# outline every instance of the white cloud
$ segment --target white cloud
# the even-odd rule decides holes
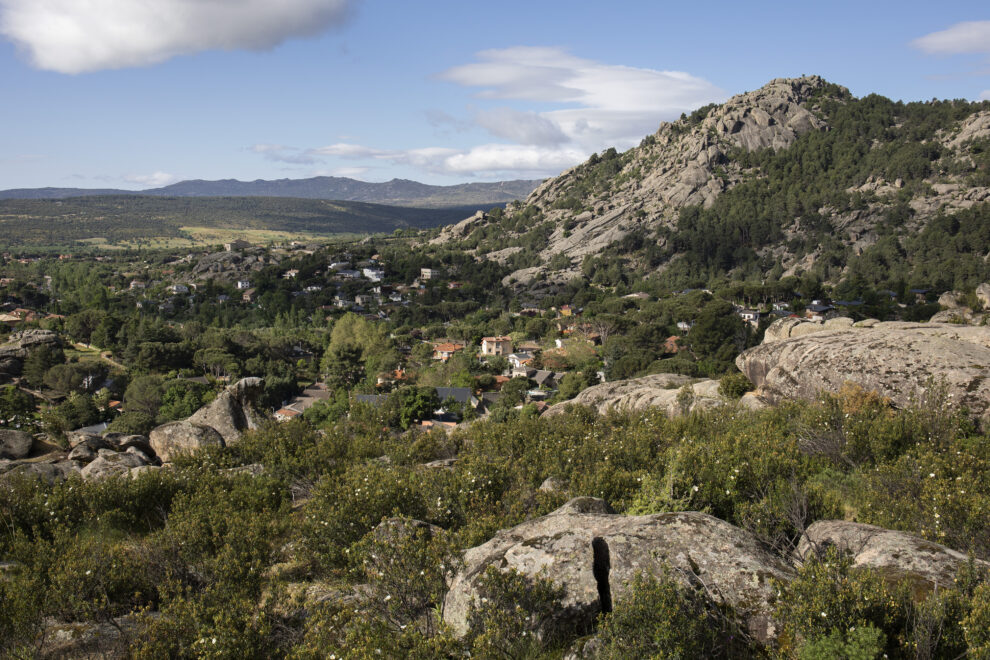
[[[551,149],[528,145],[484,144],[465,150],[436,147],[405,150],[382,150],[355,144],[341,143],[313,149],[307,152],[322,156],[359,160],[374,160],[387,162],[396,165],[408,165],[436,174],[471,176],[491,176],[508,173],[523,173],[536,177],[554,174],[585,159],[587,154],[575,148]],[[338,176],[349,176],[342,171],[359,169],[365,171],[367,167],[333,169]]]
[[[971,21],[958,23],[946,29],[923,36],[911,42],[913,46],[929,54],[990,53],[990,21]]]
[[[154,64],[178,56],[212,49],[233,50],[239,49],[260,50],[270,49],[291,38],[313,36],[347,19],[350,0],[0,0],[0,32],[21,48],[38,68],[72,74]]]
[[[441,74],[440,78],[466,86],[481,88],[477,95],[481,99],[514,99],[534,102],[567,104],[573,107],[543,112],[535,116],[544,121],[543,129],[553,125],[567,140],[553,140],[554,145],[572,142],[591,152],[610,146],[626,148],[656,130],[658,124],[705,104],[726,98],[726,93],[706,80],[679,71],[665,71],[606,64],[574,56],[559,48],[543,47],[513,47],[477,53],[479,61],[449,69]],[[505,131],[492,130],[491,116],[479,112],[478,123],[499,137],[508,137]],[[515,135],[515,141],[533,144],[542,144],[534,140],[527,142]]]
[[[162,187],[178,181],[179,177],[171,174],[159,171],[151,174],[128,174],[122,178],[129,183],[142,185],[148,187]]]
[[[990,101],[990,89],[986,90],[984,90],[979,96],[979,100],[988,101]]]
[[[464,148],[380,149],[349,141],[293,152],[280,145],[258,145],[254,150],[268,158],[311,158],[322,161],[340,159],[407,166],[435,174],[464,177],[475,176],[490,178],[510,176],[549,177],[586,159],[591,153],[613,146],[622,150],[640,142],[644,136],[654,132],[661,121],[671,120],[704,104],[724,99],[728,94],[704,79],[686,73],[605,64],[574,56],[556,47],[515,47],[478,52],[478,61],[452,68],[439,75],[442,79],[476,89],[479,100],[500,100],[499,105],[469,109],[474,127],[482,129],[505,143],[487,143]],[[436,128],[451,128],[462,134],[472,125],[439,109],[427,111],[427,121]],[[539,112],[505,106],[505,100],[542,105],[549,108]]]
[[[588,155],[580,150],[572,148],[556,149],[524,145],[487,144],[474,147],[466,152],[448,156],[439,165],[439,171],[450,174],[487,175],[495,175],[508,172],[523,173],[538,177],[557,173],[586,159]]]
[[[556,122],[534,112],[521,112],[503,106],[492,110],[478,112],[475,117],[477,124],[489,131],[492,135],[525,145],[556,146],[571,140]]]

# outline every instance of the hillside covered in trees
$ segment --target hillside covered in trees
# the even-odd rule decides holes
[[[527,200],[442,232],[438,240],[506,264],[515,271],[507,278],[522,287],[547,288],[581,274],[608,286],[651,275],[670,287],[709,287],[723,281],[770,281],[807,274],[827,283],[849,282],[852,297],[874,289],[971,287],[989,277],[990,232],[990,103],[958,101],[897,102],[875,95],[855,99],[846,89],[817,77],[775,80],[760,89],[696,111],[646,137],[639,146],[620,154],[611,148],[539,187]]]

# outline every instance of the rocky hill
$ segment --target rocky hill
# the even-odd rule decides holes
[[[969,208],[985,219],[990,193],[987,150],[990,145],[990,103],[942,102],[902,104],[873,95],[857,100],[844,88],[813,76],[773,80],[763,87],[664,124],[637,147],[620,154],[611,149],[541,185],[522,203],[508,205],[505,212],[477,216],[445,229],[435,242],[459,245],[515,268],[505,282],[528,286],[565,281],[578,274],[594,275],[594,259],[620,259],[625,268],[647,273],[666,273],[671,282],[681,284],[714,275],[793,274],[818,268],[824,280],[836,281],[847,272],[850,263],[890,236],[901,242],[922,232],[934,217]]]

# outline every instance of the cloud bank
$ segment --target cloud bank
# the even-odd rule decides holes
[[[912,41],[911,45],[929,54],[990,53],[990,21],[971,21],[958,23],[946,29],[928,34]]]
[[[72,74],[155,64],[176,56],[214,49],[229,50],[266,50],[292,38],[314,36],[347,19],[350,0],[0,0],[0,32],[18,46],[37,68]]]
[[[463,177],[547,177],[585,160],[592,153],[609,147],[628,148],[656,130],[660,121],[671,120],[704,104],[725,99],[728,95],[710,82],[684,72],[655,70],[606,64],[575,56],[562,49],[549,47],[516,47],[478,52],[476,61],[441,72],[438,78],[475,90],[480,103],[465,120],[438,109],[426,114],[430,125],[460,133],[481,129],[497,141],[460,149],[441,147],[400,150],[381,149],[353,143],[338,143],[316,148],[300,149],[260,144],[250,148],[269,159],[292,163],[331,159],[359,160],[366,166],[383,163],[416,167],[429,173]],[[522,106],[538,104],[552,109],[540,111],[510,107],[507,102]]]

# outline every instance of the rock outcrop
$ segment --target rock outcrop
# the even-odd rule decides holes
[[[171,462],[177,455],[188,454],[206,447],[216,446],[225,447],[225,441],[222,435],[212,427],[186,420],[167,423],[157,427],[150,432],[150,447],[162,462]]]
[[[895,406],[904,407],[928,378],[944,379],[955,404],[964,406],[985,421],[990,420],[990,327],[947,324],[923,324],[900,322],[883,322],[869,328],[825,329],[816,333],[763,344],[746,350],[737,357],[736,364],[757,388],[762,396],[772,401],[788,398],[814,399],[821,391],[836,392],[848,381],[887,397]]]
[[[593,386],[583,391],[570,401],[551,406],[543,415],[554,415],[563,413],[568,404],[586,405],[604,414],[608,409],[625,410],[641,410],[650,407],[659,407],[672,416],[695,410],[713,407],[726,403],[719,393],[719,380],[698,380],[676,374],[655,374],[638,378],[616,381]]]
[[[706,587],[734,607],[752,635],[764,641],[774,638],[778,628],[771,615],[776,589],[772,579],[788,579],[793,572],[785,562],[765,551],[750,533],[708,515],[694,512],[633,516],[606,514],[603,501],[594,506],[581,498],[548,515],[502,531],[486,543],[466,551],[463,568],[455,575],[445,601],[444,619],[458,635],[467,632],[467,619],[472,601],[478,597],[479,580],[487,568],[514,569],[528,578],[547,577],[564,589],[558,620],[550,624],[589,626],[603,606],[609,610],[612,602],[620,604],[627,592],[627,582],[639,571],[661,575],[668,566],[672,576],[687,585]]]
[[[985,283],[978,286],[975,291],[977,297],[984,309],[990,311],[990,283]]]
[[[915,585],[920,580],[931,586],[951,587],[958,569],[969,560],[966,555],[941,545],[905,532],[889,530],[871,525],[844,521],[827,520],[815,522],[807,528],[796,549],[796,555],[799,561],[824,552],[830,545],[853,558],[853,566],[874,569],[885,577],[893,579],[908,579]],[[985,568],[990,568],[990,563],[975,560]]]
[[[44,346],[56,348],[62,345],[59,335],[51,330],[30,329],[12,334],[5,343],[0,344],[0,382],[5,382],[12,377],[20,375],[23,368],[23,362],[34,349]]]
[[[29,434],[23,431],[8,429],[0,429],[0,459],[18,459],[26,457],[30,453],[33,443],[33,437]]]
[[[168,423],[151,430],[149,446],[163,462],[168,462],[178,454],[191,452],[207,446],[225,446],[238,441],[243,431],[257,428],[262,418],[254,404],[263,389],[263,379],[255,377],[242,379],[224,390],[214,401],[200,409],[186,420]]]
[[[130,449],[124,452],[117,452],[106,449],[100,449],[97,453],[97,457],[81,469],[80,473],[83,478],[89,480],[98,480],[128,474],[131,469],[152,465],[153,459],[138,450]]]
[[[243,431],[257,428],[261,418],[253,406],[263,388],[263,379],[255,377],[241,379],[235,384],[230,386],[211,403],[194,413],[187,421],[194,424],[210,427],[220,434],[226,444],[236,443]]]

